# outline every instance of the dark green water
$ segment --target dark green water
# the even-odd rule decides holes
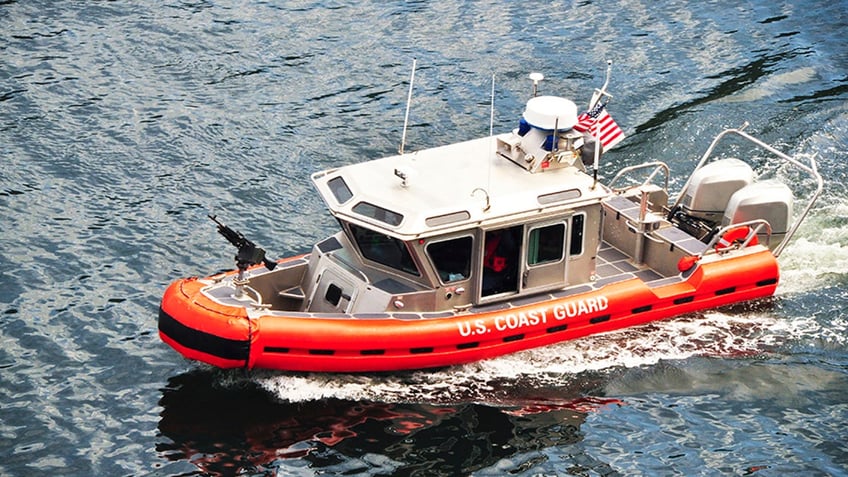
[[[0,8],[0,475],[848,475],[848,48],[848,2],[773,2],[256,2],[252,1],[66,2],[6,0]],[[749,120],[748,131],[796,157],[816,156],[826,182],[824,195],[781,258],[782,278],[777,297],[470,365],[433,372],[349,377],[213,371],[185,361],[157,338],[157,303],[171,279],[231,268],[232,252],[205,216],[215,212],[277,257],[304,252],[336,228],[307,179],[317,170],[394,153],[399,145],[412,58],[419,61],[406,151],[488,135],[491,76],[496,75],[495,132],[513,129],[530,92],[529,72],[543,71],[542,92],[570,97],[582,105],[602,82],[606,59],[614,60],[611,111],[629,138],[605,158],[607,179],[623,166],[656,159],[669,163],[678,188],[715,133]]]

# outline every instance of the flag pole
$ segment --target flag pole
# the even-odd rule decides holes
[[[589,110],[595,107],[600,100],[605,96],[612,99],[612,95],[607,92],[606,90],[610,80],[611,72],[612,60],[607,59],[607,67],[605,75],[605,81],[600,89],[595,89],[591,100],[589,106]]]
[[[594,125],[594,134],[593,134],[595,141],[594,157],[593,172],[594,182],[592,188],[595,189],[598,183],[598,176],[599,164],[600,150],[602,146],[600,140],[598,132],[599,126],[599,121],[596,121]]]
[[[611,98],[613,97],[606,90],[610,80],[612,61],[608,59],[605,77],[605,81],[601,88],[595,90],[592,100],[589,106],[590,112],[604,96]],[[602,146],[600,140],[598,132],[599,126],[599,121],[596,120],[594,125],[594,131],[595,147],[594,152],[593,175],[594,181],[592,189],[597,188],[598,181],[598,177],[600,150]]]

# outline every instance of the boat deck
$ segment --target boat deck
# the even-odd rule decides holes
[[[648,283],[665,278],[646,265],[637,266],[631,261],[627,255],[606,242],[602,242],[602,246],[599,252],[597,260],[596,273],[598,279],[594,284],[598,286],[636,277]]]

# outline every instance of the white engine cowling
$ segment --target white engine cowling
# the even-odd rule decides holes
[[[754,179],[754,172],[748,164],[738,159],[728,158],[711,162],[694,172],[681,200],[680,205],[682,209],[687,215],[717,223],[721,220],[731,196],[739,190],[752,183]]]
[[[772,229],[771,241],[768,246],[773,249],[783,240],[789,228],[792,215],[793,194],[790,188],[784,184],[776,181],[763,181],[750,184],[736,191],[730,198],[722,219],[722,226],[759,219],[767,221]],[[764,229],[757,239],[764,245],[767,235]]]

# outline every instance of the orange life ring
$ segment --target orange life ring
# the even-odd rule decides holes
[[[746,226],[740,226],[729,230],[723,235],[715,245],[715,250],[720,253],[735,244],[741,244],[750,233],[751,231],[750,227]],[[756,245],[758,242],[757,236],[755,234],[747,245]]]

